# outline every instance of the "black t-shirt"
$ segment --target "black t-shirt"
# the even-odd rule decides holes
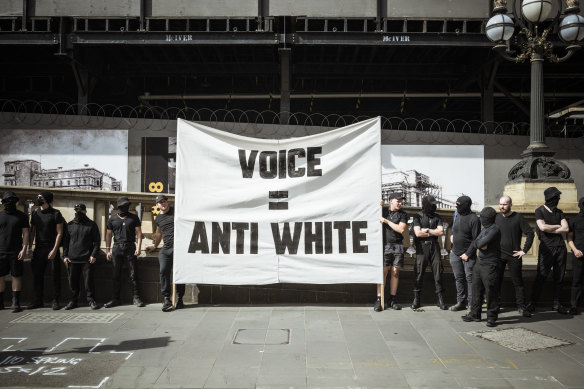
[[[55,243],[57,232],[56,228],[57,224],[64,224],[65,221],[60,211],[51,207],[44,210],[41,208],[36,209],[32,214],[30,224],[35,230],[35,242],[36,246],[46,246],[53,247]]]
[[[171,206],[166,213],[157,215],[155,220],[155,224],[161,229],[164,243],[163,248],[173,248],[174,234],[174,210]]]
[[[18,210],[17,210],[12,213],[6,213],[6,211],[0,211],[0,253],[9,254],[17,253],[21,251],[23,247],[22,228],[29,228],[28,216],[24,213]]]
[[[117,214],[109,218],[107,224],[107,229],[113,231],[114,237],[114,243],[136,243],[136,227],[141,227],[141,222],[137,215],[130,213],[124,220]]]
[[[573,234],[573,238],[574,244],[578,250],[584,251],[584,215],[578,215],[569,219],[569,222],[568,222],[570,230]]]
[[[551,225],[560,225],[562,220],[565,218],[563,213],[561,210],[557,209],[553,212],[548,211],[543,205],[535,210],[535,216],[536,220],[543,220],[546,224]],[[565,245],[564,240],[562,234],[558,234],[543,232],[536,226],[537,235],[541,242],[543,244],[548,247],[556,247]]]
[[[431,229],[435,229],[439,226],[444,226],[441,217],[437,214],[432,214],[431,216],[427,215],[422,212],[418,212],[413,217],[413,227],[419,227],[423,229],[429,228]],[[416,237],[415,239],[420,242],[427,241],[437,241],[439,237],[435,236],[428,237]]]
[[[452,250],[457,256],[461,256],[469,247],[474,239],[479,235],[481,227],[479,219],[476,214],[471,212],[470,214],[464,215],[458,214],[455,223],[453,224],[452,231],[453,239]]]
[[[382,210],[382,216],[388,220],[396,224],[405,223],[407,224],[407,214],[400,210],[395,211],[391,211],[387,208],[385,206]],[[384,244],[395,243],[403,243],[403,235],[395,231],[388,225],[385,223],[383,224],[384,238]]]
[[[525,219],[520,213],[513,212],[507,217],[500,213],[496,214],[495,223],[499,228],[501,232],[501,258],[508,260],[509,259],[513,259],[513,251],[523,251],[527,253],[531,247],[534,239],[534,232]],[[526,238],[523,248],[521,248],[521,239],[524,234]]]

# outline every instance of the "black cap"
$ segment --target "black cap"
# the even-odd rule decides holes
[[[437,205],[437,201],[434,196],[430,195],[427,195],[424,197],[429,204]]]
[[[75,203],[74,210],[78,211],[76,210],[86,210],[86,205],[82,203],[77,203],[76,205]]]
[[[158,203],[164,200],[168,200],[167,196],[163,194],[159,194],[156,198],[156,203]]]
[[[401,200],[405,199],[405,198],[401,192],[393,192],[388,195],[389,200],[394,199],[401,199]]]
[[[560,195],[563,192],[559,191],[556,187],[548,187],[544,192],[544,196],[546,201],[547,201],[555,197]]]
[[[2,197],[2,203],[3,203],[12,198],[15,198],[17,202],[18,201],[18,197],[12,192],[10,191],[8,191],[4,193]]]
[[[126,197],[119,197],[117,201],[117,205],[118,207],[123,206],[129,206],[130,204],[130,200]]]

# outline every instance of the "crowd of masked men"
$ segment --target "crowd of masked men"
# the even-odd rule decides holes
[[[506,195],[500,198],[498,214],[492,207],[485,207],[478,216],[471,211],[472,199],[467,196],[458,197],[451,234],[450,263],[455,277],[456,303],[449,308],[453,311],[469,310],[461,319],[465,321],[481,321],[482,305],[486,298],[487,326],[495,326],[501,306],[500,294],[505,268],[509,268],[514,288],[518,313],[525,317],[531,317],[541,296],[545,279],[553,273],[553,310],[563,314],[576,314],[584,280],[584,197],[579,200],[579,214],[567,220],[558,206],[561,193],[556,187],[544,190],[545,204],[535,210],[536,230],[539,240],[537,272],[531,291],[530,302],[526,300],[522,275],[522,258],[530,249],[534,240],[534,231],[520,213],[512,212],[512,199]],[[44,190],[38,194],[36,207],[29,216],[17,209],[18,197],[9,191],[2,195],[4,210],[0,212],[0,309],[4,309],[5,276],[10,274],[12,279],[12,312],[22,312],[20,297],[25,258],[30,257],[35,299],[25,308],[32,309],[44,307],[44,283],[46,268],[51,267],[53,289],[52,310],[61,310],[61,281],[62,263],[66,264],[71,297],[64,309],[69,310],[78,307],[82,278],[88,306],[92,309],[102,308],[95,300],[94,269],[101,242],[101,237],[96,223],[88,217],[85,204],[79,203],[74,206],[75,217],[67,223],[59,210],[52,207],[53,193]],[[141,220],[129,211],[130,201],[126,196],[117,200],[117,213],[108,218],[105,237],[107,261],[112,263],[112,297],[104,306],[108,308],[120,305],[122,267],[128,267],[134,306],[146,306],[140,298],[137,261],[142,243]],[[446,233],[443,222],[437,211],[437,200],[429,195],[422,198],[422,210],[414,215],[410,233],[415,247],[413,310],[421,307],[421,292],[426,267],[430,265],[434,278],[437,306],[444,310],[448,309],[444,295],[441,250],[438,239]],[[390,193],[388,207],[381,201],[384,245],[383,265],[385,281],[390,274],[389,285],[390,292],[383,308],[402,309],[396,298],[400,270],[404,263],[403,235],[407,229],[408,215],[401,210],[403,198],[402,193]],[[176,285],[178,299],[174,307],[171,300],[174,229],[174,210],[165,195],[159,195],[156,200],[159,211],[155,221],[156,228],[154,242],[145,249],[153,252],[163,240],[163,246],[159,253],[161,293],[163,297],[162,310],[166,312],[184,307],[185,284]],[[570,307],[566,308],[559,301],[566,268],[567,254],[565,235],[573,256],[573,276]],[[375,311],[382,311],[381,297],[383,285],[378,285],[378,297],[374,306]]]
[[[501,197],[499,203],[500,213],[491,207],[485,207],[478,215],[471,211],[472,199],[465,195],[457,199],[451,234],[451,249],[449,257],[455,280],[456,292],[456,303],[450,307],[451,311],[469,310],[461,317],[464,322],[481,321],[483,303],[486,299],[486,326],[495,327],[501,307],[501,289],[506,267],[508,267],[515,292],[515,297],[518,313],[524,317],[531,317],[541,297],[545,280],[551,272],[553,278],[552,309],[558,313],[576,315],[584,281],[584,197],[578,201],[579,213],[568,220],[558,207],[561,193],[555,186],[544,190],[545,204],[535,209],[536,231],[539,241],[537,269],[529,300],[526,297],[522,274],[522,258],[530,249],[534,240],[534,231],[521,214],[512,211],[512,199],[508,196]],[[447,310],[443,285],[443,268],[438,238],[446,234],[443,222],[437,212],[437,200],[432,196],[428,195],[422,198],[422,210],[414,215],[410,235],[415,246],[414,281],[412,309],[418,309],[422,306],[420,298],[426,266],[430,266],[433,272],[437,306],[443,310]],[[400,271],[404,263],[403,235],[407,228],[408,216],[401,208],[404,198],[401,193],[390,193],[388,207],[382,202],[382,217],[378,220],[383,224],[384,236],[384,282],[389,274],[389,295],[383,308],[381,300],[383,285],[379,285],[374,310],[379,312],[385,309],[402,309],[396,298]],[[560,298],[568,255],[565,238],[572,253],[573,276],[569,309],[560,303]]]
[[[34,294],[33,303],[23,308],[34,309],[44,307],[44,281],[47,266],[51,268],[52,278],[52,310],[61,310],[61,277],[63,262],[66,266],[72,296],[63,309],[70,310],[78,307],[82,278],[88,306],[95,310],[102,307],[95,299],[94,270],[101,243],[101,237],[97,224],[87,216],[86,204],[75,203],[73,220],[66,222],[60,211],[52,207],[53,195],[50,191],[43,191],[38,194],[35,207],[30,216],[17,209],[18,198],[12,191],[4,192],[1,200],[4,210],[0,212],[0,309],[4,309],[4,294],[6,287],[6,275],[11,274],[12,298],[11,312],[19,312],[23,310],[20,299],[24,269],[24,259],[30,257]],[[112,297],[103,307],[110,308],[121,304],[121,279],[123,266],[128,268],[134,306],[145,307],[140,295],[139,287],[137,258],[140,254],[142,239],[141,222],[138,216],[130,212],[130,200],[126,197],[120,197],[117,201],[117,213],[108,218],[105,237],[107,261],[112,263]],[[171,273],[173,257],[174,227],[174,211],[165,195],[159,195],[155,200],[160,211],[155,220],[156,230],[153,244],[146,247],[147,251],[154,251],[163,239],[164,244],[158,255],[160,266],[160,280],[163,299],[162,310],[166,312],[184,307],[183,298],[185,291],[185,285],[176,285],[178,299],[173,307],[171,300]]]

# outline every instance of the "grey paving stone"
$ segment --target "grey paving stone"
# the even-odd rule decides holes
[[[204,367],[200,366],[193,366],[186,369],[182,367],[168,367],[164,370],[156,381],[153,387],[156,388],[167,388],[182,387],[193,388],[191,387],[201,388],[204,386],[213,367]]]
[[[409,385],[416,388],[458,388],[462,387],[458,382],[454,375],[446,369],[441,369],[437,370],[433,370],[425,371],[424,374],[411,370],[404,370],[403,373]]]
[[[236,366],[232,366],[228,367],[224,366],[215,366],[209,375],[204,387],[207,388],[255,388],[258,376],[259,368],[251,368]]]
[[[305,353],[290,353],[288,354],[265,354],[261,362],[259,376],[306,376],[306,365],[307,357]]]
[[[117,370],[115,375],[113,375],[108,383],[113,388],[151,388],[165,369],[164,367],[152,367],[130,366],[122,366]]]

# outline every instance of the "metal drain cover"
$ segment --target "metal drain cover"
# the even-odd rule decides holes
[[[232,344],[261,345],[282,345],[290,343],[290,329],[238,329]]]
[[[100,323],[110,323],[122,315],[124,313],[77,313],[79,314],[71,313],[29,313],[9,322],[11,323],[38,323],[42,324],[61,323],[87,324]]]
[[[520,328],[512,328],[480,332],[474,332],[468,333],[474,336],[482,338],[519,352],[526,352],[543,349],[548,349],[567,345],[571,345],[574,343],[538,333],[534,331],[519,327]]]

